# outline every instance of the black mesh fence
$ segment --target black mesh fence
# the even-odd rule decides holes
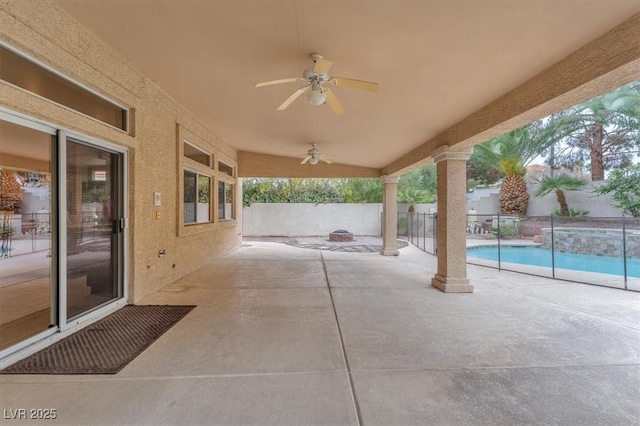
[[[636,291],[640,291],[640,218],[618,217],[593,217],[521,216],[472,214],[467,216],[467,263],[476,265],[546,277]],[[436,255],[437,241],[437,218],[435,214],[401,212],[398,216],[398,235],[426,252]]]
[[[422,250],[431,254],[436,254],[436,218],[435,214],[408,212],[398,212],[398,236],[407,240]]]

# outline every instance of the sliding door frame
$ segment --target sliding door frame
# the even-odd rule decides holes
[[[0,120],[5,121],[52,135],[52,173],[52,180],[56,185],[51,187],[52,241],[51,245],[52,279],[52,316],[56,314],[57,322],[53,327],[14,345],[0,352],[0,367],[15,361],[11,359],[15,356],[20,358],[36,351],[64,337],[78,327],[95,321],[119,309],[128,303],[129,295],[130,248],[129,243],[129,153],[127,148],[65,129],[64,127],[55,125],[0,107]],[[121,231],[119,246],[121,251],[119,264],[117,270],[118,282],[118,297],[97,308],[70,320],[67,317],[67,233],[67,208],[66,204],[67,194],[67,161],[66,156],[68,138],[90,146],[109,151],[118,156],[118,201],[123,204],[120,209]]]
[[[129,209],[128,190],[128,153],[126,149],[100,140],[69,131],[59,131],[59,143],[61,147],[58,152],[58,161],[61,166],[60,170],[65,170],[59,182],[60,200],[65,200],[60,206],[60,217],[67,217],[67,207],[66,203],[67,197],[67,146],[69,141],[104,150],[117,155],[117,193],[118,203],[122,205],[118,210],[118,220],[122,220],[118,245],[121,252],[116,275],[118,282],[118,297],[85,313],[75,316],[71,320],[67,316],[67,288],[66,283],[68,274],[67,263],[67,241],[66,222],[64,236],[59,240],[60,260],[60,278],[64,277],[65,285],[61,285],[61,296],[59,302],[59,322],[61,332],[74,327],[82,323],[103,317],[108,312],[112,312],[114,303],[118,308],[127,304],[129,292],[127,276],[129,263],[128,233],[129,225],[128,213]]]
[[[50,278],[51,282],[51,299],[50,303],[51,315],[52,320],[56,318],[59,307],[58,301],[60,284],[57,265],[57,259],[59,255],[55,238],[58,232],[57,225],[58,218],[57,211],[58,198],[56,192],[56,188],[51,187],[51,212],[50,221],[52,225]],[[0,121],[5,121],[23,127],[51,135],[52,139],[51,148],[51,153],[54,154],[58,143],[56,139],[56,128],[21,115],[0,108]],[[59,324],[56,324],[48,329],[34,335],[12,346],[0,351],[0,360],[13,353],[21,350],[36,343],[54,335],[59,331]],[[52,182],[57,174],[57,160],[55,155],[51,155],[51,168]]]

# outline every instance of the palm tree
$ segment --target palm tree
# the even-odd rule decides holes
[[[501,214],[520,215],[526,215],[529,198],[527,191],[525,178],[527,165],[565,136],[569,130],[563,118],[536,121],[528,126],[517,129],[475,146],[473,154],[474,160],[486,166],[497,169],[504,177],[500,192],[500,210]]]
[[[566,175],[557,175],[555,176],[546,176],[541,180],[540,185],[534,195],[537,197],[541,197],[553,192],[556,194],[557,200],[560,206],[560,215],[564,216],[568,216],[570,212],[564,191],[576,190],[584,186],[586,182],[580,179]]]
[[[421,203],[432,202],[434,199],[433,195],[429,192],[425,190],[413,188],[407,188],[398,192],[398,201],[404,204],[408,204],[408,212],[412,214],[415,210],[415,204]]]
[[[604,180],[604,169],[608,166],[621,166],[628,165],[632,158],[627,152],[636,150],[640,145],[640,90],[635,83],[617,90],[589,100],[572,108],[567,112],[565,120],[574,127],[574,133],[566,141],[567,146],[561,154],[565,164],[590,161],[591,165],[591,181],[599,181]]]
[[[17,212],[20,208],[22,203],[21,190],[21,186],[16,178],[16,174],[14,171],[6,169],[0,169],[0,211]]]

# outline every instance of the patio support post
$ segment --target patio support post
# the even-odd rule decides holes
[[[399,176],[382,176],[381,179],[383,183],[383,211],[384,215],[383,232],[383,246],[381,252],[382,256],[398,256],[399,252],[397,244],[397,222],[398,218],[397,209],[397,188],[399,180]]]
[[[473,286],[467,278],[466,255],[466,226],[467,222],[466,195],[466,165],[471,153],[471,148],[454,150],[446,146],[434,150],[433,157],[437,165],[437,206],[438,210],[437,231],[437,271],[430,284],[444,292],[468,293],[473,292]]]

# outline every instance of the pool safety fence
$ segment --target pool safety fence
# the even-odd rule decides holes
[[[433,255],[436,255],[436,245],[437,231],[436,214],[420,213],[398,212],[398,237],[407,240],[422,250]]]
[[[467,263],[497,269],[563,280],[616,288],[640,292],[640,218],[627,217],[549,216],[484,215],[471,211],[467,216]],[[398,212],[398,235],[424,251],[437,256],[437,214]]]

